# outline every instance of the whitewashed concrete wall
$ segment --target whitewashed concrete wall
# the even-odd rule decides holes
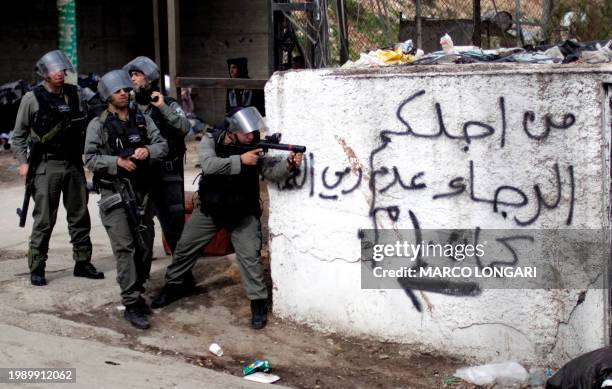
[[[413,213],[421,228],[599,228],[609,225],[609,119],[604,111],[605,83],[612,83],[612,67],[498,65],[465,65],[461,66],[409,67],[378,70],[336,70],[302,71],[275,74],[266,87],[267,120],[272,132],[281,131],[285,142],[308,145],[308,173],[295,181],[301,188],[280,191],[270,186],[270,243],[275,314],[328,331],[412,344],[417,349],[440,352],[483,362],[512,359],[528,364],[561,364],[569,358],[608,343],[607,290],[587,290],[585,301],[577,305],[581,290],[486,290],[476,297],[444,295],[414,290],[412,300],[404,290],[362,290],[360,286],[360,243],[357,232],[363,228],[413,228],[409,212]],[[474,197],[492,198],[495,190],[504,184],[520,189],[530,201],[522,207],[501,207],[495,213],[491,204],[471,200],[472,184]],[[555,209],[543,209],[530,225],[518,226],[517,220],[526,221],[537,213],[535,185],[539,185],[548,203],[553,202],[557,187],[555,164],[559,167],[561,200]],[[421,171],[415,182],[427,184],[422,190],[405,190],[396,185],[381,194],[380,190],[392,183],[394,165],[406,185]],[[433,195],[452,191],[448,181],[460,176],[467,189],[458,196],[433,200]],[[490,131],[474,121],[490,126],[495,133],[483,139],[452,139],[461,134],[466,123],[470,134]],[[371,209],[398,206],[398,221],[392,222],[385,210],[371,217]],[[435,134],[439,129],[439,110],[449,136],[418,137],[413,134]],[[546,135],[546,118],[568,125],[566,129],[551,128]],[[409,127],[412,134],[389,134],[390,143],[381,142],[381,131],[406,132]],[[389,174],[377,174],[374,186],[370,188],[372,172],[387,166]],[[506,191],[500,197],[509,202],[517,201],[515,192]],[[524,131],[525,119],[532,136]],[[470,179],[470,163],[474,173]]]

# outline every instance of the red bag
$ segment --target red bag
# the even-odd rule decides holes
[[[202,250],[202,256],[224,256],[235,252],[231,243],[231,234],[225,229],[219,229],[211,240]],[[187,222],[191,216],[194,206],[193,198],[196,192],[185,192],[185,221]],[[166,255],[170,255],[171,251],[162,232],[162,239],[164,250]]]

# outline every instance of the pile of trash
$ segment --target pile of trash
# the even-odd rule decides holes
[[[523,387],[527,385],[534,388],[557,389],[589,389],[612,388],[612,346],[607,346],[602,348],[583,354],[566,363],[562,368],[555,372],[550,368],[533,367],[528,371],[519,363],[512,361],[488,364],[457,369],[453,376],[447,378],[445,382],[448,386],[455,385],[460,380],[480,386],[503,387]]]
[[[375,50],[367,53],[361,53],[359,59],[355,61],[347,61],[341,68],[364,68],[376,66],[407,65],[455,64],[493,62],[506,62],[540,64],[567,63],[575,62],[592,64],[612,62],[612,41],[599,41],[584,43],[579,43],[569,40],[558,45],[537,47],[531,50],[520,48],[505,48],[485,50],[475,46],[454,46],[452,38],[446,33],[440,40],[442,50],[427,54],[416,48],[411,40],[399,43],[392,48]]]
[[[272,369],[269,360],[258,360],[242,368],[244,379],[256,382],[270,384],[280,380],[279,376],[270,373]],[[209,347],[209,351],[218,357],[222,357],[224,353],[221,347],[216,343],[212,343]]]

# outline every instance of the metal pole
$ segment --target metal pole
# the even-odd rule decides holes
[[[180,54],[180,29],[179,25],[180,21],[179,14],[179,0],[167,0],[167,7],[168,31],[168,51],[170,80],[169,91],[170,96],[176,99],[179,96],[176,84],[176,77],[179,72]]]
[[[165,70],[162,64],[162,59],[160,37],[159,9],[159,0],[152,0],[153,14],[153,26],[155,58],[155,63],[159,66],[161,75],[165,74]],[[162,91],[165,90],[165,77],[160,77],[159,86]]]
[[[57,0],[58,20],[58,43],[59,49],[63,51],[70,60],[75,70],[75,74],[78,74],[77,40],[76,17],[76,11],[75,0]]]
[[[481,0],[473,0],[473,22],[474,24],[472,42],[474,46],[481,47]]]
[[[329,31],[327,13],[328,8],[327,4],[327,0],[319,0],[319,10],[318,8],[320,22],[319,29],[320,59],[319,67],[327,67],[329,63]]]
[[[267,0],[268,14],[268,70],[268,74],[270,77],[276,69],[275,63],[276,51],[276,30],[274,14],[273,5],[274,0]]]
[[[335,0],[335,8],[336,14],[338,21],[338,27],[340,43],[340,63],[343,64],[349,60],[349,56],[347,30],[346,9],[344,0]]]
[[[416,10],[415,19],[417,27],[417,48],[423,49],[422,48],[422,33],[421,12],[421,0],[416,0]]]
[[[318,33],[315,27],[317,23],[315,20],[316,8],[315,0],[309,0],[307,1],[314,5],[310,12],[307,13],[309,21],[307,29],[307,35],[315,37]],[[318,52],[320,43],[318,39],[313,43],[311,40],[309,47],[309,55],[311,60],[312,68],[317,68],[319,55]]]
[[[542,21],[542,28],[545,33],[545,38],[547,42],[550,42],[553,31],[551,23],[551,18],[553,6],[553,0],[544,0],[543,8]]]
[[[520,0],[515,0],[515,8],[516,30],[517,36],[516,38],[517,46],[521,47],[524,46],[522,39],[521,15],[521,9]]]
[[[327,66],[326,56],[327,46],[327,37],[326,4],[326,0],[314,0],[314,9],[312,13],[313,29],[313,33],[317,36],[314,52],[314,68],[321,68]]]

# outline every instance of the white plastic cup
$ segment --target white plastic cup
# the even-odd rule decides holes
[[[214,354],[220,357],[223,356],[223,351],[219,345],[215,343],[212,343],[209,347],[209,351]]]

